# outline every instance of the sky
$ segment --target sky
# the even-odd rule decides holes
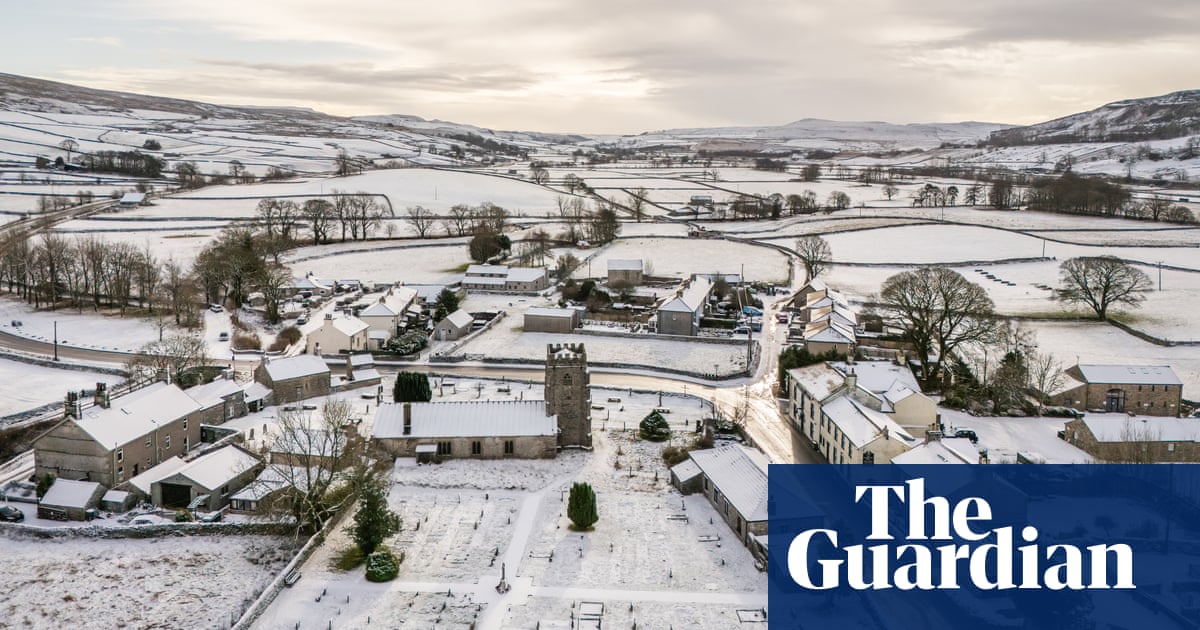
[[[899,123],[977,121],[1028,125],[1112,102],[1200,87],[1200,2],[1189,0],[748,0],[456,0],[417,3],[406,0],[172,0],[60,0],[5,8],[0,71],[101,88],[227,104],[304,106],[337,115],[407,114],[510,130],[594,133],[637,133],[668,128],[782,124],[800,119],[879,120]]]

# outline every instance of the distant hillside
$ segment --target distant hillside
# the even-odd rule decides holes
[[[671,129],[621,137],[599,137],[596,141],[639,147],[683,145],[695,150],[726,151],[756,151],[785,153],[818,150],[875,152],[925,150],[945,145],[977,144],[991,133],[1011,126],[1002,124],[973,122],[948,123],[896,124],[876,121],[846,122],[815,119],[804,119],[779,126]]]
[[[1171,139],[1200,134],[1200,90],[1188,90],[1155,97],[1117,101],[1086,112],[1079,113],[1038,124],[995,131],[989,136],[988,143],[997,146],[1086,142],[1130,142]]]

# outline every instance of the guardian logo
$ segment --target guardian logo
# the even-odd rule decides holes
[[[771,465],[769,472],[768,569],[770,630],[856,628],[900,630],[1072,630],[1076,629],[1183,630],[1200,626],[1200,465],[1025,465],[859,466]]]
[[[889,541],[870,545],[856,544],[838,548],[838,531],[830,529],[809,529],[794,538],[788,548],[787,567],[795,582],[804,589],[836,589],[844,583],[856,590],[897,588],[901,590],[959,589],[961,579],[980,589],[1086,589],[1133,588],[1133,550],[1125,544],[1078,546],[1066,544],[1038,545],[1039,532],[1035,526],[1023,526],[1018,537],[1026,544],[1017,545],[1012,525],[988,529],[993,517],[990,504],[982,497],[967,497],[953,504],[945,497],[925,496],[925,480],[917,478],[900,485],[861,485],[854,488],[855,501],[869,503],[870,523],[866,541]],[[897,536],[893,531],[889,500],[892,494],[907,508],[900,520],[906,528]],[[809,572],[812,560],[820,567],[817,579]],[[1085,581],[1084,568],[1085,553],[1090,561],[1090,572]],[[1014,555],[1019,559],[1020,575],[1014,575]]]

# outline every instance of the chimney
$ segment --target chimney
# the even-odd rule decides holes
[[[333,317],[333,316],[332,312],[327,312],[324,317],[325,322],[326,321],[332,321]]]
[[[346,359],[345,368],[345,377],[347,381],[353,381],[354,379],[353,374],[352,355],[348,354]]]
[[[94,405],[105,408],[110,408],[110,396],[105,382],[97,382],[94,395]]]
[[[854,371],[853,366],[850,366],[847,371],[845,377],[845,382],[847,386],[850,391],[854,391],[857,386],[857,377]]]
[[[403,436],[411,435],[412,429],[412,424],[411,403],[405,402],[403,405]]]
[[[64,417],[70,419],[78,419],[81,417],[81,413],[78,392],[71,390],[66,393],[64,405]]]

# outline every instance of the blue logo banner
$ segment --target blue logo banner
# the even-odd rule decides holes
[[[899,630],[1194,630],[1200,627],[1200,466],[1192,465],[771,465],[769,472],[769,629],[814,630],[851,628]]]

